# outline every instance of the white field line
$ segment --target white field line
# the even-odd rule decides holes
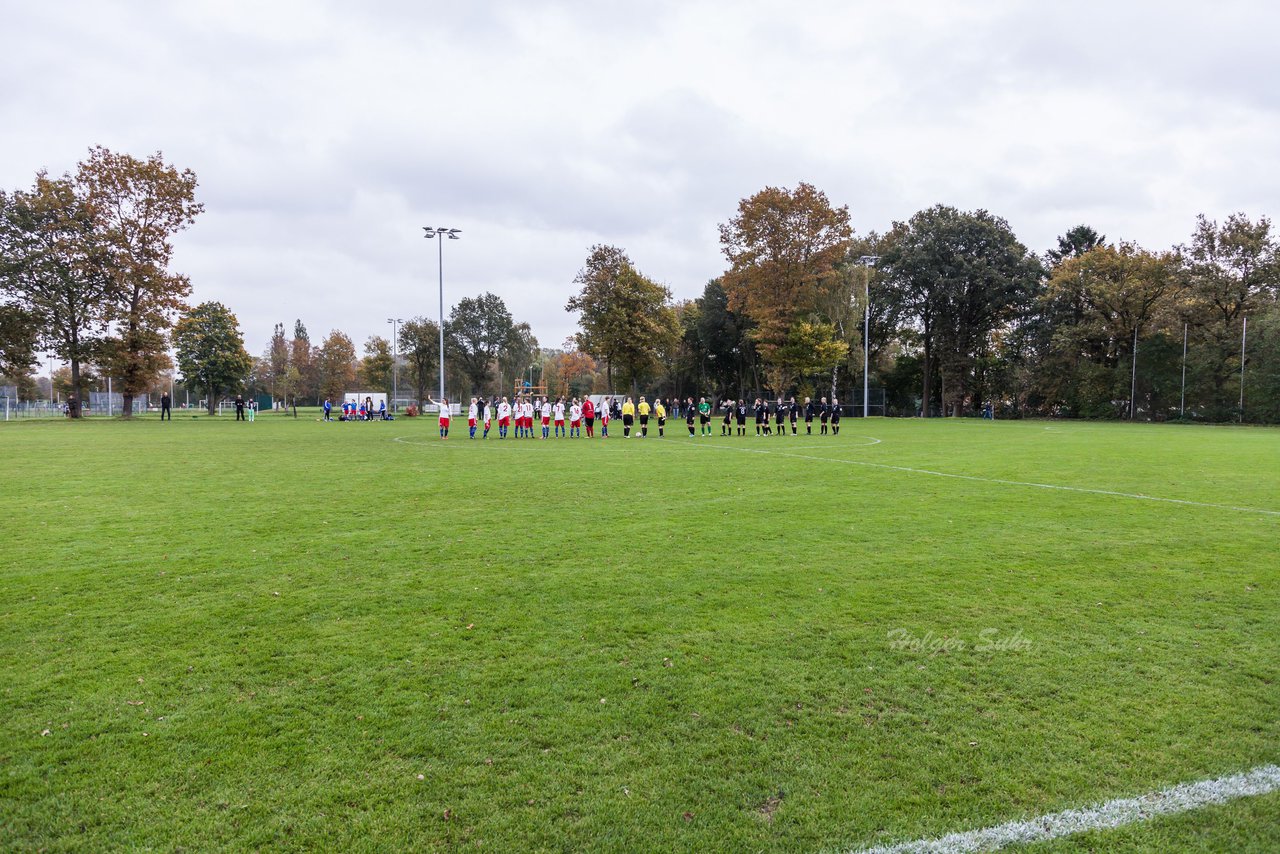
[[[772,455],[830,463],[843,464],[977,482],[1108,496],[1238,512],[1280,517],[1280,510],[1219,504],[1109,490],[967,475],[866,461],[824,457],[758,448],[753,448],[675,441],[678,445]]]
[[[1280,790],[1280,766],[1267,765],[1230,776],[1179,785],[1135,797],[1117,799],[1082,809],[1073,809],[991,827],[891,845],[857,850],[857,854],[960,854],[998,849],[1012,844],[1027,844],[1095,830],[1115,828],[1160,816],[1180,813],[1240,798],[1261,795]]]
[[[433,441],[410,441],[408,437],[395,437],[391,441],[403,444],[430,447],[437,447],[439,442],[445,441],[441,439],[437,439]]]

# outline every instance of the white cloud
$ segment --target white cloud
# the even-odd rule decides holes
[[[303,318],[315,339],[338,327],[358,341],[386,331],[386,317],[436,313],[436,246],[421,238],[420,225],[463,228],[463,238],[444,247],[446,300],[491,289],[548,344],[558,344],[574,327],[563,307],[591,243],[623,245],[643,270],[687,298],[723,269],[715,225],[731,216],[739,199],[767,185],[817,184],[836,204],[848,204],[858,231],[880,230],[935,202],[992,210],[1038,252],[1077,222],[1158,248],[1187,240],[1196,214],[1277,213],[1280,184],[1270,157],[1280,130],[1280,64],[1271,43],[1280,14],[1259,3],[903,3],[461,3],[216,2],[10,5],[0,70],[11,83],[0,95],[0,186],[27,186],[38,167],[69,171],[92,143],[141,155],[157,150],[198,174],[207,213],[178,242],[177,268],[193,277],[195,300],[221,299],[239,315],[252,350],[262,350],[274,322]]]

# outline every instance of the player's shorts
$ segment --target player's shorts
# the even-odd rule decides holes
[[[446,417],[439,417],[439,423],[443,426],[448,426],[450,422],[450,418]]]
[[[572,428],[580,428],[581,424],[581,420],[574,420],[569,423]]]
[[[477,420],[473,418],[469,418],[468,421],[468,426],[471,427],[475,427],[477,424]]]
[[[704,425],[709,424],[711,419],[709,414],[700,414],[700,423]]]
[[[499,426],[504,428],[509,426],[510,421],[510,417],[499,418]]]
[[[629,426],[633,424],[633,416],[629,414],[625,414],[622,416],[624,425]]]
[[[565,419],[556,419],[554,424],[558,427],[563,427],[565,423]]]
[[[550,417],[544,417],[540,420],[543,426],[549,426],[551,421]]]

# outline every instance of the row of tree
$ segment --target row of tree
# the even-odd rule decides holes
[[[1071,229],[1042,257],[1021,244],[1006,221],[986,211],[934,206],[881,233],[855,236],[846,207],[834,207],[818,189],[804,183],[794,190],[769,187],[743,201],[719,233],[728,268],[694,300],[673,301],[669,290],[641,274],[623,249],[593,246],[566,309],[578,315],[580,328],[572,343],[604,365],[593,384],[600,390],[621,385],[679,397],[812,394],[860,399],[865,333],[871,383],[883,390],[886,414],[968,414],[989,405],[1006,415],[1116,417],[1280,420],[1280,258],[1269,220],[1234,214],[1221,224],[1201,216],[1188,244],[1157,251],[1107,239],[1086,225]],[[1249,403],[1243,406],[1247,370]]]
[[[399,323],[396,342],[379,335],[370,336],[363,345],[363,356],[358,357],[351,337],[336,329],[318,346],[312,345],[302,320],[295,321],[292,337],[286,336],[284,324],[277,324],[263,355],[240,375],[248,389],[289,403],[316,404],[325,399],[335,400],[355,389],[387,392],[400,391],[402,397],[421,403],[440,380],[440,328],[438,322],[419,315]],[[539,356],[538,343],[528,323],[515,321],[500,296],[488,293],[462,299],[453,307],[444,327],[446,388],[455,394],[488,393],[507,387]]]
[[[195,201],[196,175],[165,163],[160,152],[143,160],[95,146],[73,172],[54,177],[41,170],[30,190],[0,191],[0,374],[26,378],[36,361],[36,349],[49,350],[70,365],[72,416],[78,416],[83,394],[82,366],[93,364],[116,379],[128,413],[134,396],[143,393],[159,374],[170,367],[168,333],[192,288],[187,278],[170,270],[173,236],[191,225],[204,208]]]

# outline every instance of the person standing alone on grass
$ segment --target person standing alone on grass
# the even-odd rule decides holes
[[[711,406],[705,397],[701,397],[698,406],[700,429],[700,433],[705,436],[711,436]]]
[[[667,413],[661,398],[655,400],[654,412],[657,419],[658,427],[658,432],[659,438],[663,438]]]
[[[245,421],[245,402],[242,395],[238,395],[235,399],[236,421]]]
[[[161,398],[161,403],[160,420],[172,420],[171,409],[171,401],[168,392],[163,392]]]
[[[450,421],[451,414],[448,399],[443,397],[440,402],[428,397],[429,402],[438,406],[439,412],[439,434],[441,439],[447,439],[449,431]]]
[[[831,426],[833,435],[838,435],[839,431],[839,426],[841,415],[840,407],[837,400],[833,397],[831,407]]]
[[[323,403],[323,421],[332,421],[331,415],[332,407],[330,399],[326,398]]]
[[[608,435],[608,426],[611,416],[612,402],[612,398],[605,398],[600,408],[601,428],[601,439],[607,439]]]
[[[685,411],[685,418],[689,435],[691,438],[695,436],[695,422],[697,415],[697,409],[691,396],[686,400]]]

